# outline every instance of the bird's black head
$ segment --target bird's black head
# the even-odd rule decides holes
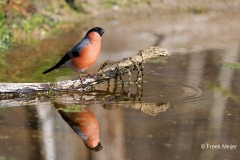
[[[103,28],[99,27],[95,27],[91,29],[87,32],[86,36],[87,35],[92,32],[97,32],[102,38],[103,33],[104,35],[105,30]]]

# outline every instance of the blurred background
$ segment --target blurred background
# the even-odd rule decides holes
[[[40,81],[46,78],[46,81],[53,80],[52,76],[38,76],[40,71],[44,70],[53,64],[85,35],[86,31],[95,26],[102,26],[106,31],[103,41],[103,51],[100,57],[99,63],[104,59],[117,59],[133,54],[138,50],[145,49],[152,45],[160,46],[167,49],[173,53],[178,52],[185,53],[191,51],[199,51],[208,48],[220,49],[237,45],[240,34],[239,29],[239,1],[212,0],[196,1],[182,0],[184,1],[152,0],[126,0],[122,1],[108,0],[101,1],[93,0],[89,1],[85,0],[72,0],[48,1],[42,0],[38,1],[30,0],[2,0],[0,3],[0,46],[1,52],[0,56],[1,74],[0,81]],[[23,78],[31,71],[31,77]],[[66,72],[71,72],[67,70],[61,75],[66,75]],[[25,59],[23,64],[21,59]],[[19,58],[11,58],[17,56]],[[35,66],[30,68],[27,66]]]

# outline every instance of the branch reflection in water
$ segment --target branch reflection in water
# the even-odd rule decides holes
[[[113,92],[98,90],[93,90],[95,91],[84,92],[84,94],[82,94],[82,92],[78,93],[64,94],[55,97],[55,101],[61,104],[78,104],[80,100],[81,103],[86,105],[92,103],[92,102],[101,104],[104,109],[111,110],[115,109],[120,108],[127,110],[135,109],[141,112],[154,116],[161,112],[165,112],[170,106],[170,102],[166,101],[166,102],[162,101],[156,102],[143,102],[142,98],[142,94],[139,94],[139,92],[135,93],[131,93],[126,91],[117,92]]]

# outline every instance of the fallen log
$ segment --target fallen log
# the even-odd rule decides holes
[[[66,80],[60,81],[54,83],[50,82],[44,83],[0,83],[0,93],[3,94],[7,93],[22,94],[26,94],[34,92],[38,92],[51,91],[56,92],[69,90],[78,91],[89,90],[93,85],[98,84],[102,82],[107,81],[112,78],[115,78],[119,76],[121,80],[121,78],[123,74],[128,73],[130,74],[132,70],[138,70],[139,74],[138,75],[138,80],[141,80],[142,70],[143,70],[142,65],[144,63],[149,59],[155,57],[162,56],[167,57],[165,56],[170,56],[170,53],[166,50],[168,49],[164,49],[157,47],[153,46],[146,50],[140,50],[138,54],[132,57],[126,58],[125,58],[121,61],[108,61],[102,64],[98,72],[94,74],[94,78],[85,78],[82,84],[81,83],[79,79]]]

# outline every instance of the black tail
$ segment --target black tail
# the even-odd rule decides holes
[[[47,70],[42,73],[45,74],[52,71],[53,70],[59,68],[60,66],[64,64],[64,62],[63,61],[59,61],[56,65]]]
[[[64,64],[67,60],[71,59],[69,55],[68,56],[68,52],[56,65],[49,69],[43,72],[43,74],[45,74],[52,71],[53,70],[58,68]]]
[[[57,68],[57,66],[56,68],[55,66],[43,72],[43,74],[45,74],[52,71],[53,70]]]

